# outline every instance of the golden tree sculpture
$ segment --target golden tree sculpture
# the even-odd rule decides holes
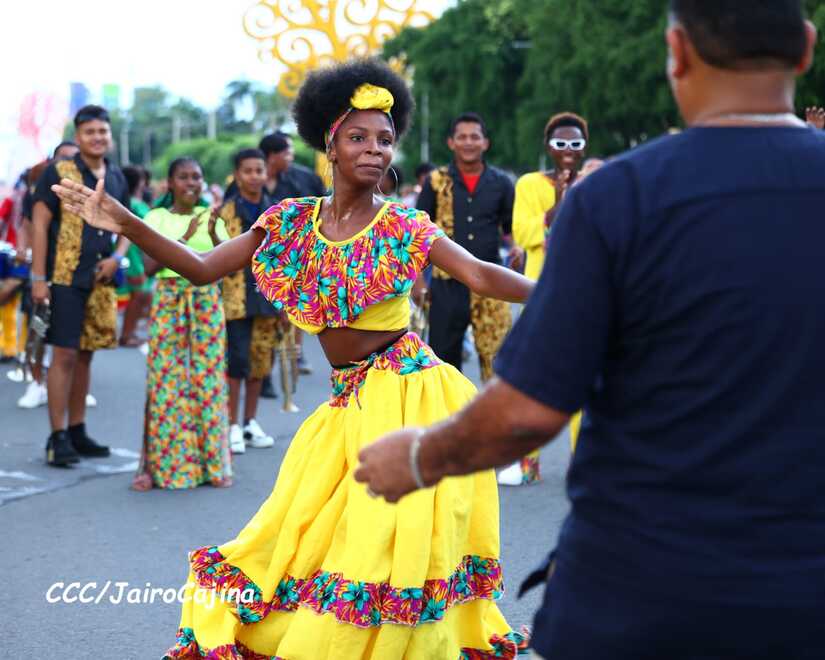
[[[429,3],[418,0],[260,0],[248,9],[244,17],[244,29],[248,35],[260,42],[260,58],[282,64],[286,69],[279,81],[278,89],[286,97],[293,98],[308,72],[320,66],[376,53],[384,42],[408,26],[423,26],[434,19],[434,15],[421,6]]]

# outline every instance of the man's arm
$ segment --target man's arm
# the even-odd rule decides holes
[[[570,414],[547,406],[527,396],[502,380],[495,378],[487,385],[473,402],[457,414],[427,431],[421,437],[419,463],[424,483],[431,486],[447,476],[458,476],[508,464],[554,439],[569,421]],[[495,410],[497,414],[490,416],[489,410]]]
[[[370,488],[391,503],[422,486],[433,486],[445,477],[464,475],[510,463],[555,438],[568,422],[570,415],[542,404],[498,378],[492,380],[468,406],[450,418],[428,429],[407,428],[388,435],[376,443],[362,450],[360,454],[361,463],[355,474],[356,480],[368,483]],[[413,472],[413,463],[417,463],[420,481]],[[414,461],[411,449],[417,454]],[[417,443],[417,452],[412,446]]]
[[[32,214],[32,265],[31,269],[32,279],[32,296],[35,303],[41,303],[48,299],[48,288],[46,282],[46,267],[48,244],[48,230],[53,217],[52,212],[43,200],[34,203]]]
[[[514,208],[515,190],[514,184],[502,173],[504,191],[499,212],[499,219],[502,235],[508,243],[512,240],[513,206]]]

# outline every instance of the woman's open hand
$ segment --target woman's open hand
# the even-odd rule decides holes
[[[125,230],[130,213],[120,203],[105,192],[103,179],[99,179],[94,190],[82,184],[63,178],[60,183],[52,186],[52,190],[66,205],[69,211],[78,215],[90,225],[98,229],[120,234]]]

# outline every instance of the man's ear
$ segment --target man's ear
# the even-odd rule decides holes
[[[799,76],[805,73],[812,67],[818,34],[816,26],[810,21],[806,19],[805,24],[806,45],[805,52],[802,59],[796,67],[796,72]]]
[[[447,137],[447,144],[450,151],[454,151],[455,149],[455,142],[452,136]]]
[[[689,51],[690,53],[689,40],[686,31],[680,25],[670,25],[666,31],[665,37],[668,48],[668,73],[669,77],[676,79],[682,78],[690,68],[689,59]]]

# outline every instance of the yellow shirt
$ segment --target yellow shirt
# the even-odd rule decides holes
[[[176,214],[165,208],[157,208],[150,211],[144,218],[144,222],[166,238],[177,241],[182,238],[188,227],[193,215],[198,214],[202,215],[202,221],[193,235],[187,243],[188,247],[197,252],[209,252],[214,246],[208,232],[209,211],[208,207],[196,207],[191,214]],[[223,218],[218,218],[215,230],[216,235],[223,241],[230,240]],[[167,267],[157,273],[156,278],[167,278],[182,277],[177,273]]]
[[[514,241],[526,251],[525,276],[536,281],[541,273],[545,256],[545,242],[546,238],[544,221],[545,213],[555,205],[556,197],[553,182],[542,172],[532,172],[521,177],[516,183],[512,228]]]

